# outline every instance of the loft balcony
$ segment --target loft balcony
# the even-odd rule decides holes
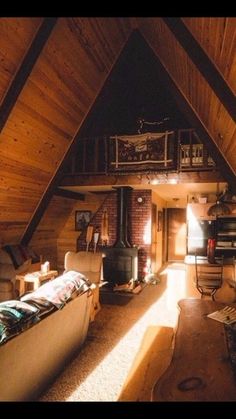
[[[213,158],[210,156],[206,147],[200,140],[196,133],[193,129],[182,129],[174,131],[161,133],[147,133],[138,135],[88,138],[81,138],[79,142],[77,151],[72,157],[64,172],[64,177],[77,176],[102,175],[112,175],[116,174],[125,175],[140,174],[147,173],[166,174],[175,172],[180,174],[186,172],[216,172],[217,168]]]

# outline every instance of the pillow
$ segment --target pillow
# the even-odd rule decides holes
[[[35,323],[41,319],[38,317],[39,309],[27,303],[21,301],[15,300],[11,300],[0,303],[0,344],[5,342],[14,336],[25,330]]]
[[[31,298],[44,298],[54,304],[58,309],[62,308],[67,301],[72,298],[84,292],[89,289],[91,284],[89,280],[82,274],[78,272],[74,271],[69,271],[51,281],[47,282],[34,291],[30,294],[23,297],[25,302],[26,301]]]

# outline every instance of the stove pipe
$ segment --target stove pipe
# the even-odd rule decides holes
[[[117,200],[117,239],[113,247],[120,248],[128,248],[132,247],[128,240],[128,236],[127,232],[128,228],[128,199],[129,191],[133,189],[130,187],[117,187]]]

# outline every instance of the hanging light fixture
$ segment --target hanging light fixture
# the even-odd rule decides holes
[[[227,184],[224,190],[220,196],[220,201],[226,203],[226,202],[229,203],[236,203],[236,194],[229,190],[228,186]]]
[[[207,214],[210,216],[216,216],[229,215],[231,212],[230,208],[225,204],[224,203],[219,201],[219,183],[217,183],[216,202],[216,203],[209,208]]]

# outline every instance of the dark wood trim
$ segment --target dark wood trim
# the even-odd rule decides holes
[[[178,17],[163,17],[162,19],[174,35],[180,44],[184,49],[199,71],[201,73],[213,90],[234,121],[236,121],[236,99],[234,93],[220,72],[203,49],[186,26],[182,20]]]
[[[55,195],[66,198],[77,200],[84,201],[85,199],[85,195],[83,194],[68,190],[64,189],[57,188],[56,190],[55,188],[54,195]]]
[[[39,56],[51,33],[56,23],[57,18],[45,18],[43,22],[38,30],[36,35],[24,58],[11,83],[6,93],[0,108],[0,132],[1,132],[17,100]]]

